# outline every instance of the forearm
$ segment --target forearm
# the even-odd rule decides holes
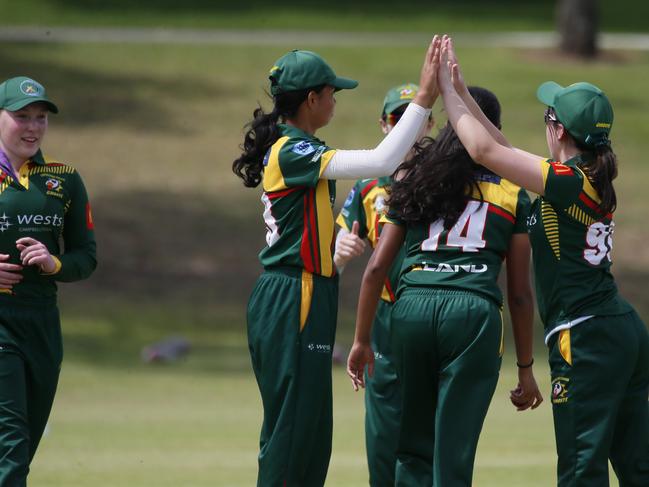
[[[363,275],[357,310],[356,327],[354,341],[362,343],[369,343],[372,324],[376,311],[381,292],[387,273],[387,268],[372,266],[371,260]]]
[[[533,316],[534,311],[532,295],[519,294],[509,296],[508,301],[511,319],[517,360],[518,364],[530,364],[533,358]]]
[[[392,174],[405,158],[417,139],[428,119],[431,110],[420,106],[413,102],[409,104],[405,112],[397,124],[376,148],[371,150],[337,150],[322,174],[322,178],[331,179],[353,179],[386,176]]]
[[[493,139],[500,144],[507,147],[511,147],[511,144],[507,140],[501,130],[495,126],[493,124],[484,113],[473,97],[471,95],[465,84],[459,95],[471,113],[482,125]]]

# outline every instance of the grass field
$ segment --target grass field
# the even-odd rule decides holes
[[[262,411],[247,357],[243,311],[246,298],[259,269],[255,255],[264,242],[258,190],[245,190],[229,170],[256,100],[268,106],[263,94],[266,72],[272,61],[292,46],[63,45],[5,44],[0,52],[0,78],[26,73],[42,81],[63,112],[52,120],[45,151],[79,167],[92,196],[101,264],[92,280],[62,289],[66,355],[60,389],[49,429],[33,465],[32,484],[51,486],[248,486],[254,484],[257,440]],[[645,81],[649,76],[649,53],[610,52],[598,62],[582,63],[558,57],[554,52],[458,47],[468,81],[493,89],[503,102],[503,129],[513,143],[544,155],[542,107],[534,98],[535,86],[550,78],[562,83],[586,79],[604,87],[617,110],[612,138],[620,159],[619,198],[614,269],[623,292],[648,316],[649,304],[644,287],[649,277],[649,231],[646,226],[649,126],[644,122],[649,105]],[[475,486],[546,486],[552,484],[554,447],[549,403],[532,413],[515,413],[507,403],[507,390],[514,385],[512,357],[508,355],[481,441],[476,467]],[[318,48],[338,72],[362,82],[358,90],[339,94],[335,122],[317,134],[333,146],[345,148],[371,147],[380,140],[376,124],[384,91],[392,85],[417,78],[422,48]],[[335,440],[328,485],[339,486],[365,485],[361,394],[353,394],[340,367],[335,374]],[[139,364],[140,347],[170,334],[186,335],[196,346],[185,362],[156,368]],[[354,263],[344,274],[338,342],[349,345],[361,263]],[[537,373],[547,400],[549,390],[544,350],[539,346]],[[338,202],[342,202],[350,183],[340,183]]]
[[[486,2],[482,0],[414,0],[402,5],[389,0],[358,0],[354,2],[331,0],[325,3],[317,3],[292,0],[277,2],[253,0],[243,3],[224,0],[141,0],[137,2],[125,0],[24,0],[18,3],[12,0],[0,0],[0,9],[3,13],[0,25],[33,25],[56,26],[65,25],[98,26],[161,27],[246,29],[289,29],[307,31],[331,31],[426,32],[437,31],[474,32],[555,30],[554,11],[558,0],[502,0]],[[619,0],[615,3],[599,2],[599,20],[602,30],[612,32],[648,32],[649,28],[646,18],[649,13],[649,4],[642,0]]]

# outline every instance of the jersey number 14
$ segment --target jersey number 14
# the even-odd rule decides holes
[[[476,252],[480,249],[485,247],[486,242],[483,238],[489,204],[485,202],[473,201],[469,201],[463,213],[462,213],[453,227],[447,231],[446,238],[446,245],[450,247],[461,247],[463,252]],[[429,225],[429,237],[422,242],[421,249],[424,251],[436,251],[438,247],[440,238],[445,231],[443,219],[439,219]]]

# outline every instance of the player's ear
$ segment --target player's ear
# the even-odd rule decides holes
[[[389,131],[388,128],[386,121],[382,118],[379,119],[379,123],[382,133],[385,135],[387,135]]]

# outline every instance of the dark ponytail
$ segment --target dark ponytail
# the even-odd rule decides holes
[[[261,107],[256,108],[253,113],[253,120],[244,127],[249,127],[245,134],[243,144],[239,147],[243,152],[233,163],[232,168],[234,173],[242,179],[246,187],[257,187],[261,181],[264,168],[264,157],[273,144],[277,141],[280,135],[277,124],[295,116],[300,106],[312,90],[318,93],[323,89],[325,85],[312,88],[282,93],[273,96],[274,108],[270,113],[265,113]]]
[[[594,148],[589,148],[577,143],[579,149],[586,153],[592,157],[584,157],[582,162],[579,166],[585,173],[601,199],[600,209],[605,213],[611,213],[615,211],[617,202],[615,189],[612,182],[616,178],[618,173],[617,166],[617,158],[610,145],[606,144],[599,145]]]

